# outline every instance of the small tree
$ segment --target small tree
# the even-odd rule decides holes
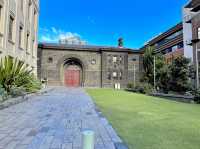
[[[172,63],[169,68],[170,68],[170,89],[173,91],[180,92],[184,92],[190,89],[191,89],[191,84],[189,82],[189,66],[190,60],[184,57],[179,57],[175,59],[174,59]]]
[[[165,60],[163,56],[164,55],[157,55],[156,58],[156,86],[160,89],[165,92],[168,92],[169,88],[169,77],[170,79],[169,72],[169,68],[167,64],[166,65]]]

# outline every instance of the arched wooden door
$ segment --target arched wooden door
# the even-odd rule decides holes
[[[70,87],[79,87],[81,83],[80,84],[81,80],[81,68],[79,66],[75,65],[69,65],[69,66],[65,68],[64,76],[64,80],[65,86]]]

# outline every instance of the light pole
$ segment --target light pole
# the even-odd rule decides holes
[[[195,49],[196,55],[196,87],[198,90],[199,86],[199,68],[198,55],[198,45],[196,42],[196,51]]]
[[[156,56],[154,56],[154,68],[153,66],[154,70],[154,90],[156,90]]]
[[[136,69],[135,62],[136,62],[136,58],[133,58],[134,66],[133,70],[134,72],[134,79],[133,77],[134,81],[134,89],[136,85],[136,71],[135,73]]]

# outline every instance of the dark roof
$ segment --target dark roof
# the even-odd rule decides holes
[[[192,0],[184,7],[187,8],[195,8],[199,6],[200,5],[200,1],[198,0]]]
[[[102,46],[86,45],[70,45],[66,44],[50,43],[39,43],[38,47],[42,49],[53,49],[66,50],[83,51],[90,51],[97,52],[104,51],[121,52],[138,53],[140,53],[140,51],[135,49],[127,48],[112,47],[106,46]]]
[[[146,46],[152,46],[158,42],[171,35],[174,33],[177,33],[175,32],[179,31],[183,29],[183,25],[181,21],[180,23],[179,23],[171,28],[165,32],[149,41],[146,45],[141,48],[142,51]]]

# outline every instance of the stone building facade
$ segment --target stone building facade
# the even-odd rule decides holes
[[[92,46],[80,45],[73,45],[51,44],[39,44],[38,53],[38,77],[41,79],[47,79],[48,85],[54,86],[58,86],[62,85],[67,86],[73,86],[96,87],[114,87],[115,83],[119,83],[122,87],[126,87],[128,83],[138,82],[139,78],[139,73],[140,67],[139,63],[140,59],[140,55],[139,51],[125,48],[111,47]]]
[[[9,56],[14,58],[16,57],[20,60],[24,62],[33,69],[36,74],[37,68],[37,47],[38,43],[37,42],[38,40],[37,35],[38,27],[39,5],[39,0],[0,0],[0,57]]]

